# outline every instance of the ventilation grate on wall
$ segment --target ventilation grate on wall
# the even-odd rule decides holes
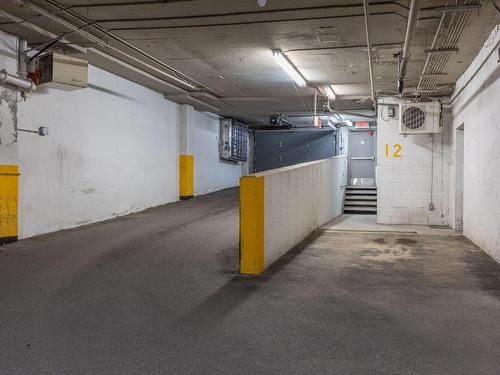
[[[405,127],[409,129],[419,129],[424,125],[426,117],[425,112],[421,109],[417,107],[409,107],[403,111],[402,121]]]

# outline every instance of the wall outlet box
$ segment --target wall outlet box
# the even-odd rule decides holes
[[[41,126],[38,130],[38,134],[41,136],[45,136],[49,134],[49,132],[48,127],[46,127]]]

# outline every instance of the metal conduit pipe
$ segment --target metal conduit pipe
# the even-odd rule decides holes
[[[26,52],[28,49],[28,43],[26,39],[22,39],[19,41],[18,70],[19,77],[25,79],[27,78],[28,70],[28,66],[26,60]]]
[[[411,44],[412,40],[415,30],[417,21],[418,9],[418,0],[411,0],[410,8],[407,23],[407,27],[406,32],[405,41],[402,54],[400,57],[400,61],[398,73],[398,90],[399,94],[402,94],[404,89],[404,79],[406,75],[407,71],[407,65],[411,55]]]
[[[213,27],[236,26],[278,23],[297,22],[304,21],[325,20],[364,17],[364,13],[357,14],[338,15],[326,16],[320,16],[301,18],[293,18],[269,20],[247,21],[228,22],[186,25],[156,26],[135,26],[115,27],[109,28],[109,31],[124,31],[147,30],[157,30],[180,29],[200,28]],[[383,16],[392,15],[406,19],[406,16],[390,11],[392,12],[376,12],[369,14],[372,16]],[[427,17],[422,19],[434,19],[437,17]]]
[[[57,8],[61,12],[89,25],[89,27],[94,29],[101,33],[105,36],[119,43],[129,49],[155,63],[170,71],[172,79],[195,91],[199,90],[203,88],[215,95],[221,97],[225,96],[222,93],[217,91],[212,88],[164,62],[164,61],[145,51],[137,47],[133,44],[111,32],[112,30],[104,28],[94,21],[91,22],[77,12],[66,9],[67,8],[54,0],[43,0],[52,6]],[[134,59],[131,55],[124,52],[123,50],[107,45],[107,47],[113,49],[129,58]],[[151,66],[138,59],[136,59],[142,63],[140,64]],[[164,76],[167,73],[163,72]]]
[[[119,49],[120,49],[104,42],[100,38],[86,31],[81,28],[52,14],[52,13],[32,3],[23,0],[10,0],[11,2],[19,6],[28,7],[31,8],[46,17],[74,31],[83,37],[103,47],[110,49],[142,65],[149,65],[144,63],[144,62]],[[199,83],[182,74],[182,73],[172,68],[160,60],[152,56],[118,37],[110,33],[107,34],[110,37],[130,48],[139,54],[146,57],[161,66],[172,71],[174,74],[170,74],[156,68],[154,70],[165,76],[169,79],[191,89],[196,89],[196,86],[189,82],[186,79],[190,80],[196,83]],[[178,74],[184,77],[185,76],[186,79],[180,78],[174,74]],[[64,13],[67,13],[62,9]],[[153,69],[152,66],[148,66]]]
[[[364,12],[364,17],[366,33],[367,46],[368,50],[369,73],[370,78],[370,82],[371,96],[374,108],[377,110],[376,97],[374,87],[373,67],[372,60],[372,47],[370,38],[369,23],[369,17],[368,0],[363,0]]]
[[[58,37],[58,35],[42,28],[32,23],[25,19],[19,17],[0,9],[0,16],[4,18],[8,19],[12,21],[16,24],[21,24],[25,27],[39,34],[49,38],[54,39]],[[86,49],[82,47],[76,45],[63,39],[59,42],[69,46],[72,48],[84,53],[86,52]]]
[[[67,6],[67,9],[90,8],[114,7],[133,6],[156,5],[166,5],[173,2],[177,3],[182,2],[197,1],[195,0],[179,0],[175,1],[155,0],[150,1],[136,2],[121,2],[90,4],[76,4]],[[352,8],[361,7],[364,5],[361,3],[342,4],[318,6],[276,9],[263,9],[259,11],[248,11],[235,13],[237,15],[241,15],[261,13],[271,13],[287,11],[298,11],[322,9]],[[408,9],[408,7],[395,0],[387,0],[383,1],[374,2],[373,5],[394,5],[404,9]],[[232,15],[233,13],[221,13],[223,14],[217,14],[197,15],[193,17],[206,17]],[[430,8],[434,10],[434,7]]]
[[[14,75],[10,74],[4,69],[0,70],[0,84],[9,84],[13,86],[17,87],[26,92],[31,92],[35,90],[36,86],[32,81],[27,79],[23,79]]]
[[[165,85],[170,88],[175,88],[176,91],[186,92],[186,91],[165,80],[154,75],[141,68],[136,67],[101,50],[96,48],[90,48],[89,50],[98,55],[113,63],[131,70],[134,72],[154,81]],[[7,12],[0,10],[0,16],[10,19],[16,22],[22,23],[24,27],[39,34],[47,37],[53,40],[59,38],[60,36],[24,20]],[[86,53],[88,49],[62,39],[59,42],[67,45],[76,50]],[[144,62],[141,65],[162,73],[163,75],[164,73],[156,68]]]
[[[331,101],[328,99],[326,103],[326,108],[328,112],[334,114],[332,115],[338,116],[341,114],[351,116],[359,117],[369,119],[376,119],[378,115],[372,115],[362,114],[355,112],[349,111],[349,109],[344,109],[338,110],[331,107]]]

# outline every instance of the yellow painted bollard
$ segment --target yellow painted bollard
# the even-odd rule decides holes
[[[17,165],[0,165],[0,239],[5,240],[16,240],[18,235],[18,178],[19,174]]]
[[[257,275],[263,272],[265,266],[264,249],[265,236],[264,229],[264,189],[265,177],[247,176],[240,178],[240,274]]]
[[[193,198],[194,192],[194,155],[179,155],[179,195],[181,200],[185,200]]]

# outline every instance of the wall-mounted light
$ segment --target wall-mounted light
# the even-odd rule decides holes
[[[265,7],[267,0],[257,0],[257,3],[259,7]]]
[[[333,101],[336,99],[336,95],[331,85],[326,85],[328,86],[324,86],[323,90],[325,94],[329,100]]]
[[[305,79],[295,67],[287,58],[282,52],[282,51],[278,49],[273,51],[273,56],[278,65],[296,82],[298,86],[302,87],[306,87],[307,83]]]

